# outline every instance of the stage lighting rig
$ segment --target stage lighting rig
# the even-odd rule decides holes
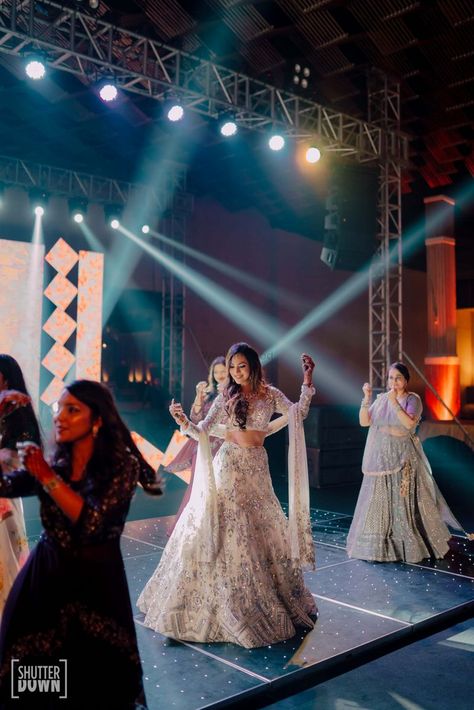
[[[320,160],[321,156],[321,151],[316,146],[312,146],[307,149],[306,154],[306,160],[307,162],[312,164],[316,163]]]
[[[38,216],[43,216],[49,199],[49,193],[48,193],[40,188],[32,188],[29,192],[29,196],[30,200],[34,213]]]
[[[109,226],[113,229],[118,229],[121,221],[123,209],[121,205],[108,204],[104,206],[104,212],[106,221]]]
[[[269,139],[268,144],[269,148],[273,151],[277,152],[283,149],[285,145],[285,140],[283,136],[279,134],[274,133]]]
[[[98,91],[100,99],[105,103],[109,103],[115,101],[118,97],[118,89],[116,84],[114,78],[109,77],[101,80],[98,84]]]
[[[230,116],[221,119],[220,126],[220,132],[222,136],[227,137],[231,137],[237,134],[238,130],[238,127],[234,117]]]
[[[78,224],[82,223],[84,220],[86,215],[88,203],[86,199],[82,198],[71,198],[69,201],[69,211],[72,219]]]
[[[25,57],[25,72],[27,77],[35,81],[41,80],[45,77],[46,73],[46,60],[44,54],[40,52],[32,52]]]

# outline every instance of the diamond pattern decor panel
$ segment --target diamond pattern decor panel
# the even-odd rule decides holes
[[[48,406],[50,406],[59,399],[61,393],[64,387],[64,383],[63,380],[55,377],[50,383],[41,396],[41,400]]]
[[[103,254],[86,251],[79,251],[77,321],[76,364],[76,377],[100,381],[101,373],[102,339],[102,310],[104,258]]]
[[[57,308],[43,326],[43,330],[59,344],[64,345],[76,328],[76,322],[67,314],[62,309]]]
[[[58,307],[64,310],[68,307],[76,295],[77,293],[77,289],[66,277],[61,274],[57,274],[52,280],[44,292],[47,298]]]
[[[71,368],[75,360],[75,357],[69,350],[59,343],[55,343],[49,351],[42,361],[43,366],[47,368],[55,377],[63,379]]]
[[[64,276],[66,276],[77,262],[79,257],[76,251],[70,247],[64,239],[60,238],[48,253],[46,259],[56,271]]]

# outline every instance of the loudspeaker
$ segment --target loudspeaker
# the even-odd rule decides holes
[[[355,168],[343,168],[333,172],[329,184],[324,225],[324,241],[320,259],[332,269],[357,270],[366,264],[373,255],[376,245],[378,176],[375,169]]]
[[[359,425],[359,407],[353,406],[326,405],[322,406],[311,407],[304,423],[305,437],[307,452],[309,482],[311,487],[322,488],[346,484],[360,483],[362,479],[361,466],[367,431]]]

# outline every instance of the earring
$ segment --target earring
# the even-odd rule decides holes
[[[99,425],[95,424],[92,428],[92,435],[94,439],[97,437],[99,430]]]

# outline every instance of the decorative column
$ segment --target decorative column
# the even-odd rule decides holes
[[[427,282],[428,328],[428,352],[425,358],[425,376],[455,416],[460,410],[459,358],[456,353],[456,286],[454,220],[454,200],[442,195],[425,198],[426,222]],[[436,420],[452,420],[452,416],[430,389],[426,387],[425,400],[430,416]]]

